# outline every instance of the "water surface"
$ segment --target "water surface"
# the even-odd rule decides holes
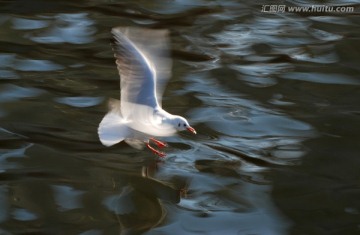
[[[359,139],[359,61],[359,30],[358,3],[346,0],[343,5],[356,7],[357,13],[317,13],[309,14],[261,12],[262,3],[251,1],[107,1],[61,1],[21,0],[2,3],[0,10],[0,226],[1,234],[236,234],[356,234],[360,232]],[[150,152],[136,150],[123,143],[109,148],[102,146],[97,137],[97,126],[106,112],[108,98],[119,98],[119,80],[109,42],[111,28],[117,26],[137,26],[168,29],[170,33],[173,74],[164,96],[163,105],[169,112],[187,117],[199,133],[195,136],[184,133],[163,140],[168,142],[167,157],[159,162]],[[288,6],[308,4],[301,1],[285,1]]]

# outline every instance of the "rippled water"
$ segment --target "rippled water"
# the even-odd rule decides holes
[[[354,6],[357,12],[340,14],[322,13],[305,14],[261,12],[262,3],[254,1],[116,1],[65,1],[20,0],[3,2],[0,8],[0,234],[7,234],[245,234],[358,234],[360,230],[359,116],[360,112],[359,100],[359,6],[357,1],[343,1],[341,5]],[[97,126],[105,113],[108,99],[119,95],[119,81],[109,42],[111,28],[120,25],[165,28],[170,30],[173,62],[173,74],[164,96],[164,107],[171,113],[184,115],[193,123],[199,135],[193,136],[185,134],[165,139],[170,145],[167,158],[160,162],[149,152],[136,150],[123,143],[109,148],[102,146],[97,137]],[[303,1],[284,1],[288,5],[308,4]],[[326,4],[323,0],[313,4]]]

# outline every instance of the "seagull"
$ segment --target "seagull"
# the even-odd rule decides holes
[[[114,38],[113,49],[116,62],[120,77],[120,101],[112,98],[109,102],[109,111],[104,117],[100,123],[98,129],[99,138],[102,144],[106,146],[111,146],[124,141],[134,148],[141,149],[145,146],[155,154],[161,157],[166,155],[151,145],[156,145],[160,148],[167,147],[166,143],[158,140],[154,137],[159,137],[172,136],[178,131],[186,130],[196,135],[195,129],[189,125],[188,121],[184,117],[170,114],[162,108],[162,97],[165,86],[171,74],[171,68],[172,62],[168,55],[168,47],[169,43],[167,30],[151,29],[132,27],[115,27],[111,32]]]

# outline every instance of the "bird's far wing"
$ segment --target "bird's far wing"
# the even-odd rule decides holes
[[[169,54],[168,30],[150,29],[131,27],[124,28],[119,27],[113,29],[112,32],[116,41],[114,48],[117,63],[121,78],[121,100],[127,102],[147,105],[154,107],[155,103],[161,106],[162,96],[168,80],[171,75],[171,67],[172,63]]]
[[[133,138],[128,138],[124,140],[127,144],[136,149],[141,150],[145,147],[145,142],[142,140],[137,139]]]

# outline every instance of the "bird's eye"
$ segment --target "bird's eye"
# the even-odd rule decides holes
[[[180,123],[178,123],[178,127],[180,127]]]
[[[183,124],[184,127],[186,127],[186,124]]]

